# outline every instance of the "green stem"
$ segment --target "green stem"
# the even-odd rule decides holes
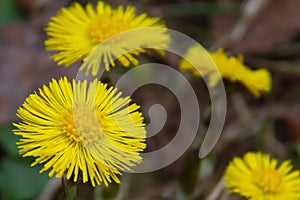
[[[65,176],[64,175],[63,180],[64,187],[66,198],[66,200],[76,200],[77,198],[77,183],[75,182],[71,179],[67,180]]]
[[[273,120],[273,116],[271,114],[267,114],[265,118],[263,120],[258,131],[257,144],[257,148],[258,150],[263,152],[264,150],[265,145],[264,142],[264,136],[265,138],[266,131],[268,127]]]

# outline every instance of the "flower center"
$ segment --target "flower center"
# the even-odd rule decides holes
[[[126,30],[130,30],[130,26],[128,22],[122,18],[112,17],[108,18],[105,16],[99,16],[94,22],[90,24],[89,29],[89,35],[93,42],[98,44],[111,37]]]
[[[275,170],[270,168],[268,169],[262,169],[257,175],[257,184],[261,187],[262,187],[264,191],[269,192],[275,192],[280,190],[280,188],[282,181],[282,176]]]
[[[80,105],[76,105],[72,107],[74,108],[69,108],[66,112],[63,117],[62,124],[62,128],[63,130],[70,139],[75,142],[81,142],[85,145],[90,143],[96,140],[101,138],[103,136],[107,126],[105,124],[103,118],[106,115],[103,113],[98,113],[93,109],[88,107],[87,105],[82,104]]]

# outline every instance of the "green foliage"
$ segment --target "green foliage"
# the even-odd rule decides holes
[[[0,132],[1,136],[0,141],[0,145],[7,155],[8,156],[16,158],[19,157],[18,150],[15,143],[18,141],[18,136],[14,135],[12,132],[13,127],[8,125],[9,126],[0,126]]]
[[[15,143],[19,138],[12,133],[12,126],[2,126],[0,129],[1,136],[0,141],[0,145],[4,152],[2,152],[0,164],[0,199],[8,199],[12,200],[25,199],[32,199],[38,195],[48,179],[49,179],[46,173],[42,174],[37,173],[39,172],[38,167],[30,167],[30,165],[33,161],[33,158],[23,158],[20,156],[18,156],[18,152]]]
[[[104,185],[102,186],[97,187],[96,191],[95,192],[95,199],[99,200],[104,199],[119,199],[117,198],[119,191],[119,184],[118,184],[114,182],[113,182],[108,186],[110,187],[105,187]]]
[[[14,0],[1,0],[0,3],[0,25],[5,24],[10,22],[21,18],[21,15],[19,10]]]
[[[181,188],[185,195],[190,195],[194,190],[198,181],[198,176],[200,165],[201,160],[198,157],[198,151],[194,151],[189,154],[182,169],[179,177],[179,181]]]

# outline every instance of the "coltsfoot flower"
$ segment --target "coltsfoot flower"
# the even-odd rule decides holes
[[[120,170],[130,170],[130,166],[134,166],[142,161],[139,153],[144,150],[146,146],[145,141],[146,134],[144,126],[142,114],[138,111],[139,106],[135,104],[127,104],[132,100],[128,97],[122,98],[121,93],[112,87],[108,88],[107,85],[102,83],[96,79],[90,83],[86,81],[70,81],[65,77],[58,80],[53,79],[48,86],[44,85],[39,91],[29,95],[21,107],[17,110],[17,115],[22,121],[18,123],[14,123],[15,127],[14,134],[21,136],[21,138],[17,144],[20,153],[23,157],[30,156],[36,157],[36,160],[31,165],[44,164],[40,172],[51,169],[48,176],[52,177],[56,173],[56,177],[60,177],[65,173],[67,179],[73,178],[75,183],[81,175],[83,182],[90,181],[93,186],[102,182],[106,185],[113,180],[119,183],[118,174],[121,174]]]
[[[136,8],[132,6],[123,7],[122,5],[115,9],[100,0],[94,8],[90,2],[85,7],[76,2],[69,7],[61,9],[56,16],[52,17],[52,19],[48,24],[46,31],[49,38],[45,41],[46,49],[49,50],[59,51],[51,57],[60,65],[68,66],[77,61],[82,61],[91,53],[93,53],[93,61],[96,56],[96,63],[81,66],[81,70],[86,69],[86,75],[91,71],[92,75],[96,76],[101,66],[105,67],[108,72],[111,66],[116,66],[115,61],[126,67],[131,64],[138,65],[138,60],[134,57],[147,51],[145,48],[149,46],[161,53],[161,49],[167,47],[170,41],[170,37],[166,32],[165,24],[157,17],[150,17],[145,13],[138,15],[136,13]],[[158,29],[149,33],[147,29],[139,35],[131,35],[126,34],[127,31],[146,28],[147,27],[156,27]],[[127,50],[130,46],[133,50]],[[100,48],[95,48],[100,45]]]
[[[258,152],[248,152],[242,157],[244,158],[235,157],[229,164],[224,175],[225,181],[225,185],[231,193],[236,193],[247,198],[251,200],[300,200],[300,174],[299,170],[292,170],[293,167],[290,161],[285,161],[279,166],[277,159],[271,159],[269,155]]]
[[[187,59],[182,59],[180,63],[180,69],[187,71],[191,71],[196,77],[203,76],[208,76],[209,83],[208,83],[210,87],[214,87],[220,80],[220,76],[221,77],[232,82],[237,82],[243,84],[255,97],[259,97],[262,93],[266,93],[270,92],[271,88],[272,81],[270,73],[268,70],[263,68],[255,70],[250,69],[249,67],[243,64],[243,58],[242,54],[237,57],[229,57],[225,54],[223,49],[221,48],[214,52],[207,52],[212,59],[216,65],[216,69],[213,69],[209,63],[203,63],[203,59],[201,57],[203,50],[198,46],[193,46],[188,49],[184,57]],[[186,60],[191,60],[198,66],[193,66]],[[217,72],[213,70],[218,70],[220,74],[215,73]]]

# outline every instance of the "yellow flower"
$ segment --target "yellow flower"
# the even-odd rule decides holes
[[[53,79],[48,86],[44,85],[37,93],[31,94],[17,111],[17,115],[22,121],[14,124],[17,128],[14,133],[23,137],[17,143],[20,152],[24,157],[29,156],[37,157],[32,166],[42,163],[45,164],[39,173],[43,172],[51,168],[49,175],[51,178],[55,173],[57,177],[61,177],[65,172],[67,180],[73,177],[75,183],[78,179],[78,176],[82,176],[83,182],[90,181],[93,186],[102,182],[106,185],[113,180],[119,183],[118,174],[122,174],[118,170],[130,170],[130,166],[133,166],[142,161],[139,152],[143,151],[146,147],[145,140],[146,133],[144,127],[142,114],[136,110],[140,107],[135,104],[127,105],[131,100],[129,97],[121,98],[121,93],[117,93],[116,89],[108,86],[95,79],[93,82],[81,81],[70,81],[65,77],[58,80]]]
[[[49,22],[46,31],[49,37],[45,42],[47,50],[60,51],[52,57],[59,65],[64,65],[68,66],[74,62],[84,60],[99,44],[103,44],[100,50],[98,49],[96,53],[98,58],[105,66],[108,71],[111,66],[115,66],[115,59],[122,65],[126,67],[132,63],[137,66],[138,61],[134,56],[146,52],[144,43],[149,43],[157,49],[161,54],[161,48],[167,47],[170,41],[170,37],[166,32],[165,24],[160,21],[160,18],[153,18],[149,17],[145,14],[136,15],[136,9],[131,6],[124,7],[120,6],[113,10],[111,6],[100,1],[95,8],[89,3],[84,7],[78,3],[73,4],[67,8],[62,8],[56,16],[52,17],[52,21]],[[160,30],[152,33],[151,37],[147,36],[150,40],[144,41],[138,45],[138,49],[128,51],[121,55],[117,54],[125,48],[132,45],[124,36],[112,37],[130,30],[145,28],[146,27],[156,27]],[[86,68],[87,75],[91,69],[94,76],[98,73],[100,66],[96,65],[83,65],[80,70]],[[145,32],[138,37],[142,38],[149,33]],[[108,43],[106,42],[110,39]]]
[[[215,52],[208,52],[208,53],[216,65],[217,69],[222,77],[232,82],[238,82],[244,85],[255,97],[259,97],[261,93],[270,92],[271,88],[271,84],[272,80],[269,71],[265,69],[252,70],[247,66],[243,64],[243,58],[240,54],[238,57],[227,57],[223,49],[219,49]],[[204,76],[208,75],[209,81],[209,86],[213,87],[217,84],[220,79],[218,74],[211,68],[205,63],[201,63],[202,61],[200,54],[201,51],[198,46],[192,46],[185,54],[184,58],[194,61],[198,66],[192,66],[187,60],[183,59],[180,63],[180,69],[187,71],[191,71],[195,76]]]
[[[300,199],[300,174],[299,170],[292,171],[292,165],[290,161],[285,161],[280,165],[278,165],[278,161],[275,159],[270,159],[269,155],[258,152],[249,152],[244,155],[243,159],[237,157],[232,160],[228,166],[224,175],[225,181],[225,186],[233,193],[237,193],[251,200],[296,200]]]

